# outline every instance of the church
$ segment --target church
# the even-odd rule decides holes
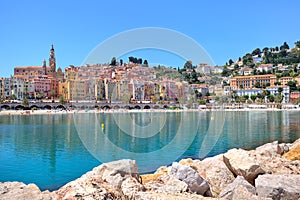
[[[41,66],[28,66],[22,67],[24,66],[19,66],[14,68],[14,76],[18,77],[23,78],[29,81],[39,77],[46,76],[49,78],[53,78],[57,80],[55,81],[60,81],[62,82],[64,78],[64,75],[60,66],[56,72],[56,62],[54,46],[53,43],[50,50],[49,64],[47,67],[46,60],[43,61],[43,65]]]
[[[42,66],[36,66],[14,67],[14,75],[12,78],[14,87],[13,88],[13,92],[17,97],[19,99],[23,99],[24,96],[32,97],[33,95],[36,99],[37,95],[41,98],[50,98],[55,99],[58,95],[58,87],[59,83],[64,81],[64,74],[60,67],[56,72],[56,61],[55,54],[54,45],[52,45],[50,50],[50,54],[48,67],[45,59]]]

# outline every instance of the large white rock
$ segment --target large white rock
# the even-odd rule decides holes
[[[223,161],[223,155],[219,155],[213,157],[207,158],[201,161],[196,159],[194,160],[189,159],[185,159],[179,162],[181,164],[191,166],[192,168],[197,170],[197,171],[200,175],[202,177],[209,183],[211,192],[214,197],[217,197],[222,190],[229,184],[233,182],[235,178],[233,174],[227,167]]]
[[[253,185],[254,185],[254,181],[256,177],[260,174],[265,174],[266,172],[255,159],[249,156],[249,152],[245,150],[241,149],[231,149],[223,155],[223,160],[226,165],[230,171],[234,173],[237,176],[243,176],[247,181]]]
[[[7,182],[1,183],[0,181],[0,200],[11,200],[9,199],[15,200],[13,199],[20,200],[28,200],[26,199],[35,200],[42,200],[40,199],[47,200],[54,199],[55,195],[55,194],[48,191],[41,192],[39,188],[34,184],[29,184],[27,185],[21,182]]]
[[[135,192],[144,190],[143,186],[140,182],[140,178],[136,164],[134,160],[121,160],[107,163],[106,163],[94,168],[93,170],[85,174],[81,177],[67,184],[55,192],[57,199],[111,199],[132,198]]]
[[[268,197],[273,199],[277,199],[292,200],[300,199],[300,175],[289,174],[283,175],[271,175],[267,174],[265,175],[261,175],[255,180],[255,184],[257,195],[260,197]]]
[[[254,195],[255,195],[255,187],[251,185],[248,181],[245,180],[243,176],[237,176],[237,177],[234,181],[221,191],[219,198],[221,198],[232,199],[235,191],[239,186],[243,186],[248,192]],[[242,188],[241,190],[243,190]]]
[[[172,165],[170,172],[170,176],[171,175],[180,180],[184,182],[188,185],[188,189],[192,192],[203,195],[206,193],[206,194],[210,193],[209,188],[210,190],[209,185],[199,174],[199,173],[190,167],[188,166],[182,165],[176,162],[175,161]]]

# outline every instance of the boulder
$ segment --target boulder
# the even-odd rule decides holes
[[[276,154],[281,155],[286,152],[287,152],[289,148],[288,147],[286,144],[279,144],[278,141],[273,141],[275,142],[265,144],[256,148],[255,151],[261,153],[261,154],[266,153],[270,154],[268,155],[270,156]]]
[[[146,191],[148,192],[138,192],[135,196],[135,200],[215,200],[215,198],[208,197],[204,197],[200,195],[188,193],[177,193],[173,194],[165,193],[159,193],[151,191]]]
[[[120,160],[115,162],[106,163],[94,168],[93,170],[85,174],[81,177],[67,184],[55,192],[57,199],[78,199],[76,198],[85,199],[111,199],[132,198],[135,192],[144,190],[143,186],[140,182],[140,178],[136,164],[134,160]]]
[[[282,157],[282,156],[278,154],[274,154],[270,155],[260,151],[252,150],[253,151],[249,151],[249,152],[250,157],[259,162],[261,167],[269,174],[300,174],[300,162],[299,160],[291,161]]]
[[[235,191],[240,186],[241,186],[247,190],[248,192],[245,193],[250,193],[254,195],[255,195],[255,187],[251,185],[248,181],[245,180],[243,176],[237,176],[235,180],[225,188],[223,189],[219,195],[219,199],[220,198],[232,199]],[[243,190],[242,188],[241,190]]]
[[[132,199],[134,196],[136,192],[140,191],[144,191],[145,189],[143,185],[137,181],[138,180],[132,177],[129,177],[123,181],[121,185],[121,189],[123,193],[127,198]]]
[[[0,199],[3,200],[9,199],[28,200],[26,199],[35,200],[41,200],[39,199],[48,200],[53,199],[55,198],[55,194],[48,191],[41,192],[39,188],[34,184],[29,184],[27,185],[23,183],[19,182],[9,182],[1,183],[0,181]]]
[[[59,189],[60,190],[55,191],[56,196],[55,199],[64,200],[73,200],[80,199],[84,200],[91,199],[89,200],[96,199],[109,199],[107,200],[120,199],[125,198],[123,194],[119,191],[118,191],[113,188],[108,184],[101,179],[99,178],[91,178],[81,177],[67,184]]]
[[[270,198],[259,197],[254,194],[251,192],[245,187],[241,185],[238,185],[234,190],[232,194],[232,198],[230,199],[235,200],[273,200]]]
[[[253,185],[254,185],[254,181],[256,177],[260,174],[263,174],[267,172],[260,166],[260,165],[256,160],[249,156],[249,152],[245,150],[241,149],[231,149],[223,155],[223,160],[229,170],[237,176],[243,176],[247,181]]]
[[[145,184],[149,182],[156,181],[164,174],[154,173],[156,174],[147,174],[141,175],[142,183],[143,184]]]
[[[188,159],[184,159],[179,162],[180,164],[189,166],[197,171],[200,175],[202,177],[209,183],[211,192],[213,197],[217,197],[222,190],[229,184],[233,182],[235,178],[233,174],[227,167],[223,161],[223,154],[207,158],[201,161],[197,159],[193,160],[189,158]]]
[[[144,185],[148,192],[149,191],[154,191],[158,193],[172,194],[179,193],[183,193],[187,191],[188,185],[184,182],[179,180],[173,176],[167,175],[162,175],[164,176],[160,176],[158,179],[149,182]]]
[[[298,144],[293,146],[288,152],[283,155],[283,157],[287,159],[292,161],[296,160],[300,160],[300,141]]]
[[[124,160],[120,160],[102,164],[98,167],[94,168],[91,174],[92,176],[96,176],[107,182],[112,185],[115,189],[120,189],[122,183],[128,176],[136,178],[139,182],[141,182],[141,178],[139,175],[137,166],[135,160],[123,159]]]
[[[209,184],[201,177],[197,171],[188,166],[182,165],[176,162],[175,161],[172,165],[170,172],[170,175],[173,176],[181,181],[185,182],[188,186],[189,191],[199,194],[204,195],[205,193],[208,194],[210,193],[209,188]]]
[[[228,185],[233,182],[235,178],[233,174],[227,167],[223,161],[223,155],[220,155],[205,159],[200,162],[194,159],[194,163],[191,167],[198,170],[196,171],[209,183],[211,192],[214,197],[217,197],[222,190]]]
[[[267,174],[265,175],[261,175],[255,180],[255,184],[257,195],[260,197],[268,197],[274,199],[280,199],[291,200],[300,199],[300,175],[287,174],[285,175],[271,175]]]

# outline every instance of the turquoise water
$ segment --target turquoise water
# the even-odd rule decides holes
[[[234,147],[241,147],[247,149],[251,149],[268,142],[276,140],[283,142],[292,142],[300,137],[300,113],[296,111],[286,111],[274,112],[270,111],[232,112],[189,112],[167,113],[124,113],[114,114],[110,113],[88,114],[68,114],[20,116],[22,115],[0,116],[0,181],[21,181],[27,183],[35,183],[43,190],[47,189],[52,190],[56,189],[68,182],[75,179],[103,162],[125,158],[136,159],[141,174],[154,171],[158,166],[171,164],[171,162],[185,157],[202,158],[222,153]]]

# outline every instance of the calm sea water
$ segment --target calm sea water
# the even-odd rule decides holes
[[[54,190],[68,182],[75,179],[103,162],[125,158],[136,159],[139,169],[142,173],[151,172],[161,165],[169,165],[173,161],[186,157],[202,158],[226,152],[229,149],[236,147],[251,149],[268,142],[276,140],[283,142],[292,142],[300,137],[300,111],[286,111],[274,112],[270,111],[232,112],[205,112],[149,113],[89,114],[69,114],[18,116],[20,115],[0,116],[0,181],[18,181],[37,184],[43,190]]]

